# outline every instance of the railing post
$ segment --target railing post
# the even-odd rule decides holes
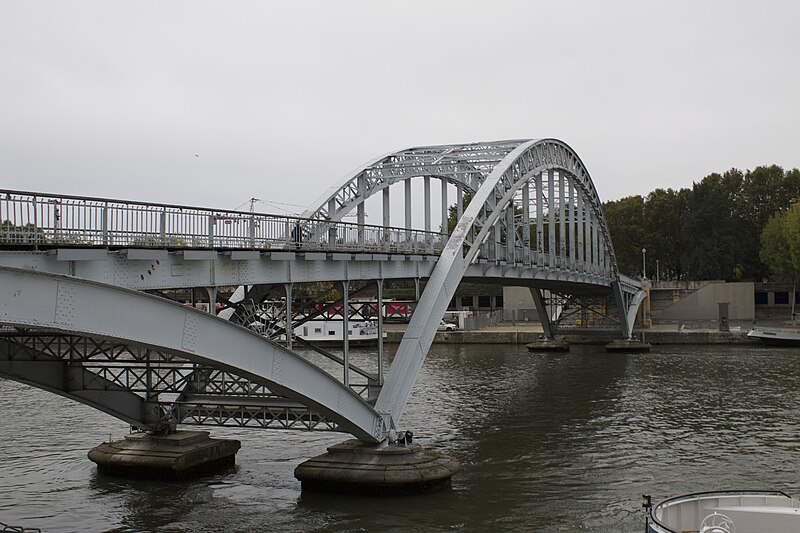
[[[256,222],[255,218],[255,214],[253,213],[250,218],[250,248],[255,249]]]
[[[37,197],[33,195],[33,232],[34,250],[38,250],[39,238],[38,225],[37,202]]]
[[[104,202],[102,210],[102,242],[104,246],[109,246],[108,218],[108,202]]]
[[[159,222],[160,226],[159,233],[160,238],[160,242],[162,246],[166,246],[166,207],[163,207],[160,214],[160,220]]]
[[[215,247],[214,238],[214,233],[216,217],[215,213],[208,214],[208,245],[211,249]]]
[[[329,243],[327,244],[336,250],[337,244],[337,223],[333,222],[329,226],[328,233],[328,237]]]

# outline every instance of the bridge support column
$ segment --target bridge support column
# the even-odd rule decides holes
[[[537,341],[526,345],[529,351],[534,352],[569,351],[569,343],[562,338],[558,339],[554,338],[553,329],[549,313],[540,289],[531,289],[531,292],[540,322],[543,329],[543,336]]]
[[[292,304],[293,294],[293,284],[289,283],[284,284],[285,289],[286,303],[285,332],[286,338],[287,346],[290,351],[293,347],[293,333],[294,329]]]
[[[103,443],[89,451],[88,458],[96,463],[101,473],[114,476],[136,478],[181,479],[228,468],[235,463],[235,456],[241,446],[240,441],[231,439],[211,439],[208,431],[178,431],[164,435],[152,435],[142,432],[126,435],[123,440]]]
[[[349,387],[350,383],[349,376],[349,315],[350,311],[349,306],[349,281],[342,281],[343,289],[343,373],[343,382],[345,387]]]
[[[410,435],[397,443],[386,446],[372,445],[353,439],[329,447],[326,453],[305,461],[295,469],[294,476],[299,480],[303,491],[358,494],[384,496],[425,493],[451,488],[451,477],[461,468],[457,461],[430,450],[424,450],[418,443],[412,443]]]
[[[384,341],[383,337],[384,329],[383,306],[383,279],[379,279],[377,282],[377,321],[378,343],[377,382],[378,389],[383,386],[384,378]],[[371,393],[369,397],[373,397]]]

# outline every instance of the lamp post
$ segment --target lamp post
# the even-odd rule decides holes
[[[646,249],[644,248],[642,248],[643,266],[643,278],[646,278]]]
[[[656,281],[659,282],[660,280],[659,264],[659,260],[656,260]]]

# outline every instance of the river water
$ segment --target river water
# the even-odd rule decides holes
[[[650,354],[607,354],[598,348],[576,347],[568,354],[529,354],[523,346],[433,345],[400,426],[411,429],[422,444],[452,455],[463,464],[450,492],[388,499],[302,494],[291,473],[296,465],[347,435],[211,427],[212,435],[242,440],[236,467],[227,472],[183,483],[136,481],[100,476],[85,454],[98,443],[125,434],[127,425],[90,408],[5,379],[0,380],[0,522],[52,531],[225,531],[328,532],[351,531],[431,531],[642,532],[641,493],[652,494],[655,500],[678,493],[728,488],[774,488],[800,496],[800,368],[797,350],[756,347],[657,347]]]

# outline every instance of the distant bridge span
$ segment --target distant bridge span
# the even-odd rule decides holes
[[[543,139],[413,148],[377,158],[337,184],[299,217],[9,191],[0,191],[0,322],[8,326],[0,343],[0,373],[92,405],[140,427],[163,427],[182,422],[346,431],[365,441],[383,441],[397,425],[442,316],[463,279],[530,287],[547,337],[599,315],[625,337],[631,336],[635,314],[643,296],[639,283],[618,273],[610,236],[594,184],[577,154],[561,140]],[[283,330],[292,332],[292,285],[311,281],[341,281],[346,309],[350,282],[376,280],[379,300],[384,279],[428,279],[385,381],[380,347],[377,374],[350,365],[347,346],[338,361],[344,370],[341,381],[293,351],[291,335],[287,348],[224,321],[136,291],[205,287],[213,303],[219,286],[246,286],[249,299],[264,299],[276,287],[284,288],[287,307]],[[389,190],[401,183],[405,193],[405,227],[390,227]],[[424,229],[413,229],[411,182],[420,177],[424,185]],[[367,200],[381,195],[383,225],[365,225]],[[456,188],[456,226],[448,232],[448,189]],[[441,207],[432,205],[430,180],[441,180]],[[349,379],[352,372],[367,379],[358,395]],[[436,209],[442,221],[438,232],[431,229]],[[115,346],[124,348],[125,357],[113,357]],[[341,221],[355,210],[357,223]]]

